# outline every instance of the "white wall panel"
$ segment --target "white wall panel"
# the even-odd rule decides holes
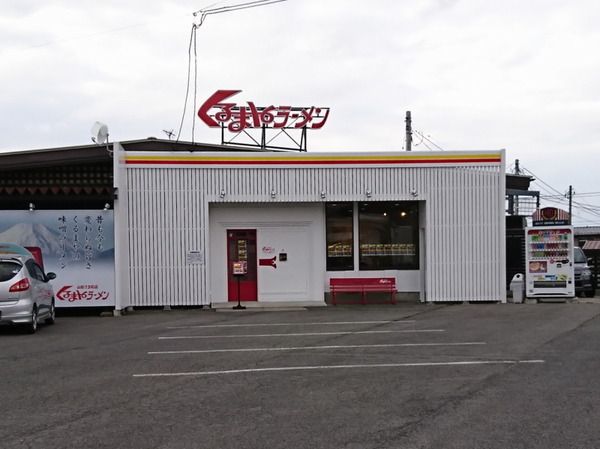
[[[426,224],[425,239],[420,248],[425,251],[424,260],[425,300],[430,301],[504,301],[504,165],[498,164],[437,167],[367,167],[213,168],[133,167],[128,169],[129,237],[129,265],[131,306],[148,306],[209,304],[209,289],[206,265],[186,265],[186,250],[204,251],[205,261],[210,261],[208,225],[209,203],[278,203],[338,201],[368,201],[418,200],[424,203]],[[372,192],[369,199],[365,193],[368,188]]]
[[[131,306],[191,305],[204,304],[205,274],[204,265],[193,265],[185,263],[187,251],[204,251],[203,239],[204,225],[203,213],[204,203],[200,173],[195,170],[178,170],[144,169],[142,170],[129,170],[128,176],[129,186],[129,228],[130,258],[129,265]]]
[[[504,300],[504,246],[502,242],[502,236],[504,232],[504,215],[499,213],[498,202],[498,193],[503,187],[498,171],[494,172],[486,169],[467,168],[443,169],[431,171],[431,199],[428,203],[428,223],[427,266],[429,271],[426,276],[428,301],[469,301]]]

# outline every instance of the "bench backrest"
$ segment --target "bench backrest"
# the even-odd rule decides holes
[[[396,285],[396,281],[395,278],[330,278],[330,287],[356,287],[367,286],[375,288],[379,287],[383,290],[384,289],[395,289]]]

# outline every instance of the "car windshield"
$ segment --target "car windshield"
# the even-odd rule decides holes
[[[587,263],[587,260],[585,254],[581,248],[574,248],[574,259],[575,263]]]
[[[22,266],[17,263],[9,261],[0,261],[0,282],[8,281],[14,277],[21,270]]]

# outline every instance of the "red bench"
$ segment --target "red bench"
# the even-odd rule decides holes
[[[332,297],[332,301],[333,305],[342,304],[367,304],[366,295],[371,292],[390,293],[390,300],[384,303],[396,304],[396,291],[397,293],[395,278],[332,278],[330,281],[330,289]],[[338,301],[337,296],[338,293],[361,293],[361,301],[343,302]]]

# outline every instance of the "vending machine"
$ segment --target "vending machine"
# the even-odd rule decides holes
[[[560,297],[571,298],[575,296],[573,235],[573,227],[569,225],[562,225],[558,226],[535,226],[526,228],[526,284],[526,298]]]

